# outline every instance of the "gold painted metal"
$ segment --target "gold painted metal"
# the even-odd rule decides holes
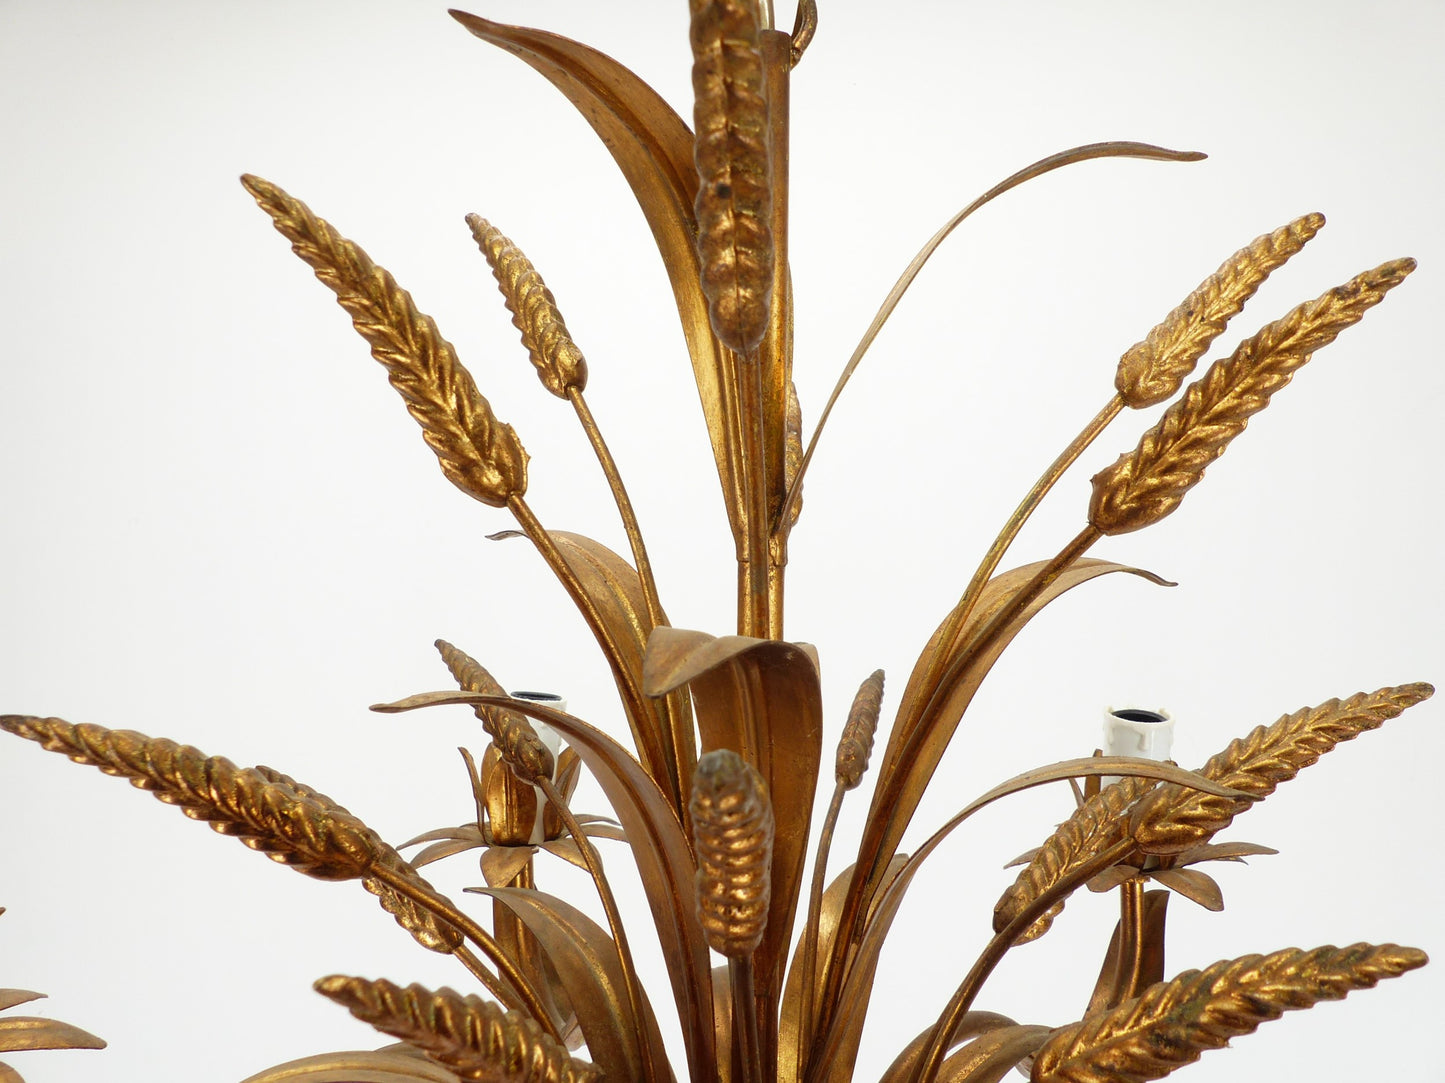
[[[0,1052],[11,1052],[56,1049],[105,1049],[107,1042],[74,1025],[48,1018],[30,1016],[0,1015]],[[12,1008],[46,998],[46,994],[21,989],[0,988],[0,1014]],[[0,1062],[0,1083],[24,1083],[16,1069]],[[0,906],[0,915],[6,911]]]
[[[1309,213],[1241,248],[1119,360],[1112,394],[1025,494],[918,655],[890,724],[852,864],[829,883],[828,864],[844,795],[865,779],[883,706],[883,672],[863,682],[835,752],[833,796],[815,844],[810,826],[823,759],[824,710],[816,651],[783,638],[788,539],[802,512],[801,487],[826,422],[853,372],[935,250],[977,209],[1043,173],[1102,157],[1188,162],[1204,156],[1135,142],[1092,143],[1043,158],[1008,177],[948,220],[903,271],[847,362],[807,441],[794,379],[793,287],[788,263],[790,81],[819,24],[815,0],[800,2],[792,34],[777,30],[766,0],[690,0],[695,132],[652,89],[619,62],[556,34],[451,13],[470,33],[517,56],[563,92],[601,137],[637,198],[668,272],[712,450],[737,560],[736,634],[716,636],[670,626],[639,522],[585,395],[589,369],[538,269],[495,225],[467,216],[545,390],[573,405],[623,522],[632,561],[581,535],[547,529],[528,503],[528,457],[434,323],[366,252],[273,183],[248,175],[242,183],[345,310],[396,388],[450,481],[478,502],[509,512],[518,528],[492,537],[526,537],[585,619],[611,671],[633,746],[546,704],[511,699],[480,663],[443,640],[436,644],[460,691],[416,694],[377,711],[470,705],[492,741],[480,760],[462,749],[477,820],[423,833],[404,846],[428,844],[409,860],[331,798],[271,768],[245,768],[174,742],[53,719],[3,715],[0,728],[124,779],[274,859],[319,879],[358,880],[423,948],[453,956],[493,999],[348,977],[323,978],[317,989],[404,1043],[390,1050],[322,1055],[273,1068],[253,1080],[614,1080],[827,1083],[852,1079],[881,951],[918,870],[976,811],[1030,787],[1069,782],[1080,807],[1029,854],[992,915],[992,936],[937,1014],[925,1007],[914,1033],[886,1036],[899,1051],[883,1079],[896,1083],[995,1081],[1023,1063],[1038,1083],[1154,1080],[1266,1020],[1424,964],[1423,952],[1389,945],[1251,955],[1165,979],[1164,948],[1169,894],[1218,910],[1223,895],[1198,863],[1274,852],[1257,844],[1214,841],[1234,817],[1332,749],[1431,695],[1426,683],[1387,688],[1294,713],[1235,742],[1197,771],[1126,757],[1081,757],[1030,770],[983,793],[906,855],[899,846],[975,693],[1013,637],[1053,601],[1080,584],[1119,571],[1171,586],[1151,573],[1087,555],[1100,540],[1160,522],[1296,371],[1412,272],[1408,258],[1383,264],[1266,325],[1181,392],[1198,362],[1272,271],[1301,251],[1325,222]],[[1120,920],[1080,1020],[1060,1028],[974,1008],[988,978],[1011,950],[1039,938],[1079,887],[1120,891]],[[998,570],[1032,513],[1121,412],[1173,401],[1135,449],[1098,473],[1077,534],[1049,558]],[[629,945],[629,918],[618,905],[593,838],[616,839],[637,867],[669,984],[645,989]],[[493,914],[489,931],[420,876],[422,865],[476,849]],[[606,927],[542,886],[541,849],[588,871],[601,903]],[[568,802],[584,767],[601,787],[618,820],[574,814]],[[681,1029],[685,1065],[670,1066],[656,1015],[668,992]],[[568,744],[555,756],[532,723],[550,725]],[[983,927],[989,916],[959,914],[957,932]],[[53,1023],[53,1038],[90,1038]]]

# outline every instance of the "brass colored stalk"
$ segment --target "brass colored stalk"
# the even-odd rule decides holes
[[[1143,920],[1144,880],[1135,876],[1120,886],[1120,936],[1114,988],[1106,1007],[1113,1008],[1123,1001],[1138,995],[1143,959]]]
[[[1031,904],[990,941],[952,997],[934,1028],[929,1046],[913,1078],[913,1083],[933,1083],[948,1051],[949,1039],[972,1004],[985,981],[1022,934],[1059,899],[1107,868],[1125,858],[1134,848],[1132,841],[1127,839],[1106,850]]]
[[[540,775],[534,782],[558,814],[577,845],[598,892],[617,951],[625,982],[631,1013],[639,1028],[645,1028],[644,1002],[622,920],[598,853],[571,811],[570,807],[549,778]],[[637,1036],[645,1080],[661,1079],[653,1062],[651,1045],[644,1029]]]
[[[942,677],[939,687],[934,689],[920,717],[927,717],[939,697],[940,689],[947,688],[959,671],[970,659],[986,652],[995,640],[1018,615],[1089,549],[1103,534],[1096,528],[1089,524],[1041,569],[1028,584],[1003,607],[978,634],[974,641],[974,649],[956,659]],[[906,743],[899,759],[899,763],[908,763],[912,751]],[[910,736],[909,745],[918,734],[916,729]]]
[[[649,714],[648,707],[622,660],[620,649],[593,602],[551,538],[523,497],[514,495],[508,499],[507,505],[526,535],[530,539],[575,603],[601,646],[637,719],[645,719]]]
[[[586,402],[582,391],[574,385],[567,388],[567,395],[592,446],[609,485],[624,526],[635,562],[650,621],[654,627],[666,623],[650,561],[634,509],[626,490],[616,463]]]
[[[735,1065],[732,1078],[743,1083],[764,1083],[758,1021],[753,959],[751,954],[729,958],[729,982],[732,994],[732,1012],[738,1038],[741,1065]]]
[[[799,1040],[798,1065],[806,1067],[806,1059],[812,1047],[814,1037],[813,1016],[815,1005],[814,995],[822,895],[826,881],[826,870],[832,841],[844,796],[848,788],[840,781],[835,787],[823,824],[815,860],[814,874],[810,891],[807,918],[803,933],[802,986],[803,1001],[799,1018],[798,1036]]]
[[[1019,532],[1042,500],[1067,470],[1124,408],[1123,399],[1116,393],[1043,473],[1001,529],[974,574],[958,604],[950,615],[930,661],[922,687],[933,688],[944,658],[952,652],[955,642],[965,627],[986,585]]]
[[[767,497],[762,375],[760,363],[755,356],[748,360],[737,358],[736,365],[740,404],[738,419],[744,454],[744,491],[746,510],[744,517],[743,561],[738,602],[738,634],[767,639],[769,627],[769,601],[768,580],[769,558],[769,521],[767,513]]]
[[[525,1010],[516,995],[499,981],[464,944],[452,953],[481,984],[508,1009],[521,1011]]]
[[[536,990],[490,935],[473,920],[442,897],[389,868],[378,866],[369,873],[417,905],[437,915],[458,928],[479,947],[485,956],[493,962],[501,976],[515,989],[525,1011],[532,1015],[548,1034],[560,1042],[562,1038],[556,1028],[555,1022],[545,1008]]]

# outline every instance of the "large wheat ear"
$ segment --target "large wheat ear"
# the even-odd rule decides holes
[[[1139,441],[1138,447],[1095,476],[1088,520],[1101,534],[1114,535],[1142,529],[1168,516],[1234,438],[1311,357],[1357,321],[1415,268],[1415,260],[1405,259],[1385,263],[1300,306],[1241,343],[1230,357],[1214,363]]]
[[[1431,684],[1416,683],[1338,699],[1282,717],[1269,727],[1258,727],[1210,759],[1199,773],[1209,779],[1261,799],[1340,744],[1373,729],[1434,694]],[[1251,800],[1223,798],[1167,783],[1143,798],[1134,808],[1129,828],[1141,850],[1155,854],[1177,854],[1205,842],[1251,804]]]
[[[426,1052],[430,1057],[454,1071],[461,1079],[489,1083],[596,1083],[602,1075],[592,1064],[571,1057],[565,1047],[545,1034],[533,1020],[472,995],[463,996],[448,988],[432,991],[416,984],[403,988],[387,981],[335,975],[316,981],[315,989],[348,1009],[355,1017]]]
[[[414,902],[389,885],[374,877],[368,876],[362,880],[363,888],[376,897],[384,910],[423,947],[441,953],[453,953],[464,945],[464,937],[460,930]],[[365,828],[376,855],[376,865],[389,870],[431,895],[436,894],[434,887],[404,858],[370,828]],[[300,796],[314,801],[338,815],[351,816],[350,812],[329,797],[277,770],[263,765],[253,769],[268,781],[289,787]]]
[[[1128,836],[1129,824],[1126,814],[1130,806],[1155,785],[1155,780],[1129,775],[1106,787],[1085,802],[1054,831],[996,905],[993,918],[994,932],[1001,932],[1018,914],[1093,858]],[[1046,933],[1064,905],[1062,898],[1018,939],[1020,943],[1034,940]]]
[[[465,493],[486,504],[501,507],[526,492],[528,457],[511,425],[501,424],[431,317],[417,311],[410,295],[360,248],[284,190],[261,178],[246,174],[241,181],[292,246],[297,255],[314,269],[317,278],[332,290],[371,349],[374,358],[387,368],[390,382],[402,396],[448,479]]]
[[[773,285],[772,182],[768,143],[768,118],[757,0],[691,0],[695,139],[695,159],[699,180],[695,206],[702,289],[708,301],[711,327],[719,339],[737,354],[749,354],[757,347],[767,329]]]
[[[1324,216],[1312,212],[1256,239],[1230,257],[1142,340],[1124,353],[1117,368],[1115,386],[1124,403],[1135,409],[1165,401],[1178,390],[1208,346],[1224,331],[1229,320],[1240,311],[1272,271],[1298,252],[1324,225]]]
[[[223,757],[207,757],[196,748],[126,730],[114,731],[91,724],[73,725],[61,719],[10,715],[0,717],[0,728],[114,776],[122,777],[166,803],[178,806],[187,817],[208,822],[215,831],[238,838],[244,845],[318,879],[337,880],[364,878],[379,864],[375,835],[357,818],[311,798],[253,768],[243,769]]]
[[[1224,1047],[1233,1037],[1254,1032],[1262,1022],[1278,1018],[1286,1011],[1308,1008],[1321,1001],[1339,999],[1352,990],[1372,987],[1382,980],[1424,965],[1429,960],[1421,950],[1394,945],[1358,944],[1341,949],[1329,945],[1309,951],[1286,949],[1267,956],[1254,955],[1218,962],[1202,971],[1188,971],[1172,980],[1152,985],[1136,999],[1055,1032],[1034,1058],[1032,1083],[1147,1083],[1199,1058],[1204,1050]]]

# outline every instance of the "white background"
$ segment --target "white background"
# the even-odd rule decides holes
[[[544,272],[592,366],[590,398],[632,488],[674,624],[727,633],[732,619],[731,546],[673,305],[644,221],[609,157],[564,98],[518,61],[467,35],[433,3],[8,3],[0,4],[0,462],[0,708],[137,729],[285,770],[337,797],[392,840],[465,819],[471,807],[455,745],[486,743],[467,711],[379,718],[367,704],[448,684],[430,644],[439,635],[461,644],[510,686],[562,690],[577,713],[621,733],[622,720],[597,650],[529,547],[482,540],[511,522],[451,489],[348,320],[235,181],[247,170],[277,181],[362,244],[431,312],[532,454],[530,499],[544,522],[624,546],[601,481],[566,407],[541,391],[461,217],[480,211],[516,239]],[[1210,152],[1204,164],[1089,162],[1030,184],[978,214],[941,251],[875,346],[824,438],[794,538],[787,634],[820,647],[830,748],[858,680],[883,665],[895,698],[917,653],[1021,492],[1110,393],[1115,359],[1237,246],[1311,209],[1331,223],[1239,318],[1240,334],[1388,257],[1416,255],[1421,270],[1299,376],[1164,525],[1096,547],[1181,582],[1171,591],[1119,576],[1080,587],[1022,634],[977,699],[908,842],[1004,776],[1093,749],[1100,706],[1128,699],[1173,710],[1187,767],[1279,713],[1364,689],[1445,676],[1439,510],[1445,382],[1437,335],[1445,290],[1440,61],[1445,8],[1431,3],[865,3],[824,0],[820,33],[795,78],[794,217],[798,384],[809,425],[876,305],[917,247],[960,205],[1023,164],[1070,145],[1124,137]],[[418,950],[358,888],[299,878],[101,774],[6,737],[0,764],[0,984],[50,992],[39,1008],[108,1037],[109,1051],[18,1054],[12,1062],[34,1083],[88,1079],[231,1081],[292,1056],[383,1042],[308,988],[333,971],[471,987],[455,962]],[[1439,867],[1442,707],[1431,702],[1340,750],[1239,822],[1229,836],[1278,845],[1282,856],[1220,869],[1226,913],[1173,904],[1170,971],[1282,946],[1396,940],[1445,955]],[[959,833],[916,884],[882,968],[858,1078],[872,1078],[930,1021],[986,939],[1005,860],[1041,839],[1070,804],[1053,788],[997,807]],[[1440,964],[1337,1004],[1290,1017],[1187,1070],[1187,1078],[1441,1079],[1430,1049],[1445,995]],[[561,31],[619,57],[690,114],[685,3],[495,0],[482,15]],[[1011,955],[979,1002],[1028,1022],[1067,1023],[1083,1006],[1114,917],[1112,899],[1076,898],[1047,940]],[[1070,474],[1018,543],[1016,562],[1046,557],[1082,525],[1090,475],[1132,444],[1155,413],[1123,417]],[[469,856],[436,874],[451,892],[481,880]],[[664,1028],[676,1033],[655,951],[646,962]],[[587,885],[543,865],[542,884],[586,899]],[[854,840],[867,792],[853,797],[839,837]],[[633,943],[646,945],[645,913],[634,906]]]

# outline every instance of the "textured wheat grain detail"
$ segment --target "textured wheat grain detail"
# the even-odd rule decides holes
[[[1231,1038],[1253,1032],[1263,1022],[1278,1018],[1286,1011],[1308,1008],[1321,1001],[1340,999],[1353,990],[1366,988],[1427,963],[1425,952],[1395,945],[1357,944],[1341,949],[1329,945],[1309,951],[1286,949],[1267,956],[1251,955],[1216,963],[1202,971],[1188,971],[1173,980],[1152,985],[1137,999],[1054,1032],[1034,1059],[1032,1083],[1139,1083],[1159,1079],[1181,1066],[1197,1060],[1205,1050],[1225,1047]]]
[[[432,991],[415,984],[403,988],[384,980],[372,980],[336,975],[316,981],[316,990],[346,1008],[357,1018],[420,1049],[465,1080],[492,1083],[595,1083],[602,1075],[592,1064],[571,1057],[566,1048],[543,1032],[533,1020],[472,995],[463,996],[448,988]]]
[[[249,174],[241,180],[300,258],[312,267],[318,279],[333,291],[399,393],[436,456],[446,477],[465,493],[490,506],[505,507],[510,497],[524,495],[527,484],[527,455],[511,426],[500,423],[430,316],[418,312],[412,300],[385,269],[374,264],[364,251],[279,187]]]
[[[771,192],[767,112],[757,10],[750,0],[691,0],[691,36],[693,55],[695,161],[700,184],[695,202],[702,289],[708,301],[711,329],[729,349],[747,355],[758,346],[767,328],[772,287],[773,241],[770,228]]]
[[[552,778],[555,765],[554,756],[537,734],[528,719],[520,713],[502,708],[478,706],[475,712],[506,763],[522,781],[536,784],[539,780]],[[435,644],[461,690],[480,694],[503,696],[508,695],[485,668],[464,652],[443,640],[437,640]]]
[[[698,865],[696,876],[698,918],[711,949],[731,958],[747,957],[757,948],[765,930],[771,888],[770,873],[775,827],[772,806],[759,773],[731,750],[717,750],[700,757],[694,775],[690,807]]]
[[[1324,226],[1324,216],[1313,212],[1255,240],[1229,258],[1144,338],[1123,354],[1116,372],[1115,386],[1126,405],[1137,409],[1167,400],[1178,390],[1209,346],[1225,329],[1228,321],[1241,310],[1272,271],[1298,252]]]
[[[1093,494],[1089,514],[1090,523],[1103,534],[1114,535],[1141,529],[1168,516],[1246,425],[1314,354],[1354,323],[1415,268],[1413,259],[1388,262],[1298,307],[1240,344],[1231,356],[1212,365],[1141,439],[1137,447],[1093,478]]]
[[[869,765],[880,714],[884,682],[884,671],[880,669],[873,672],[862,684],[856,694],[837,749],[835,768],[836,783],[849,790],[858,786]]]
[[[369,875],[362,880],[363,887],[377,898],[382,908],[421,945],[429,950],[447,954],[454,952],[464,944],[463,934],[454,926],[421,907],[389,885]],[[436,890],[392,847],[369,828],[364,828],[373,849],[375,865],[388,869],[431,894]],[[267,766],[257,766],[254,770],[269,782],[289,787],[300,796],[315,802],[335,814],[351,817],[349,811],[331,798],[283,773]]]
[[[1416,683],[1329,701],[1282,717],[1269,727],[1258,727],[1210,759],[1198,773],[1211,780],[1247,793],[1256,799],[1263,798],[1338,745],[1380,725],[1433,694],[1430,684]],[[1140,849],[1152,854],[1177,854],[1206,841],[1252,803],[1245,799],[1216,797],[1167,782],[1138,802],[1130,818],[1130,831]]]
[[[471,213],[466,221],[479,248],[487,260],[532,363],[545,387],[554,395],[566,399],[569,387],[584,391],[587,381],[587,368],[584,356],[573,340],[551,292],[531,262],[519,248],[487,220]]]
[[[112,730],[89,724],[73,725],[59,718],[0,716],[0,728],[35,741],[48,750],[63,753],[76,762],[97,767],[104,773],[123,778],[194,819],[208,822],[216,832],[238,838],[245,845],[310,876],[331,881],[365,877],[377,862],[372,832],[352,816],[335,811],[254,769],[242,769],[223,757],[208,757],[195,748],[125,730]]]
[[[1057,827],[997,903],[993,915],[993,930],[1000,932],[1025,909],[1095,857],[1128,836],[1128,809],[1155,785],[1154,780],[1129,775],[1106,787],[1079,806],[1071,816]],[[1063,910],[1064,901],[1060,900],[1019,937],[1020,944],[1036,939],[1048,931],[1054,918]]]

